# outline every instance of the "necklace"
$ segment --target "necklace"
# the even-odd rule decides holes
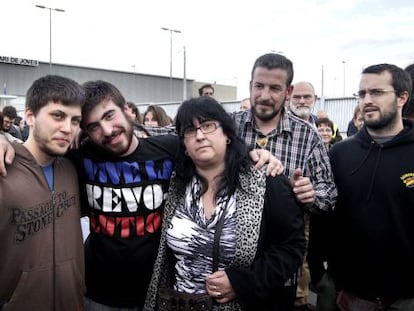
[[[268,137],[266,136],[260,136],[256,139],[256,143],[260,148],[264,148],[267,144],[268,140]]]

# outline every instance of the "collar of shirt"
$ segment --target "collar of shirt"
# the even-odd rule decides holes
[[[248,129],[248,131],[252,131],[256,132],[261,135],[265,136],[270,137],[277,135],[284,132],[291,134],[292,130],[292,128],[291,123],[289,119],[289,115],[284,109],[281,113],[281,116],[279,124],[268,134],[264,135],[256,125],[256,122],[254,117],[251,111],[250,110],[246,113],[248,113],[246,117],[247,121],[246,122],[246,126]]]

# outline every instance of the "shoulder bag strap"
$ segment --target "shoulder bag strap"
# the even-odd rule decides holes
[[[219,220],[217,223],[214,236],[213,255],[213,272],[217,271],[218,270],[219,252],[220,238],[224,223],[226,210],[230,200],[230,197],[228,197],[225,207]]]

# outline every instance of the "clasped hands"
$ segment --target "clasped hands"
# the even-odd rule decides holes
[[[230,282],[225,271],[221,270],[215,272],[207,277],[206,286],[208,294],[219,303],[226,303],[236,298],[236,296],[234,292]]]

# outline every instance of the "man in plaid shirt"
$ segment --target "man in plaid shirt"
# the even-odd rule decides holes
[[[292,92],[293,69],[292,62],[282,55],[270,53],[259,57],[254,64],[250,85],[251,110],[232,113],[238,127],[238,133],[248,146],[252,148],[264,148],[272,152],[282,163],[285,167],[285,174],[291,178],[293,182],[303,183],[308,177],[314,191],[304,191],[302,197],[298,195],[298,200],[306,204],[307,211],[332,211],[337,193],[327,152],[315,128],[308,123],[287,112],[284,105],[285,101],[289,98]]]
[[[300,202],[304,203],[305,211],[309,213],[318,213],[331,211],[335,203],[337,193],[327,152],[316,130],[312,125],[288,112],[284,105],[292,94],[293,66],[291,61],[282,55],[270,53],[261,56],[256,60],[251,74],[250,89],[251,110],[233,113],[233,117],[238,127],[239,135],[249,147],[254,148],[258,147],[267,149],[281,161],[285,168],[285,174],[290,177],[297,197]],[[292,307],[296,294],[297,275],[286,283],[287,299],[291,299]],[[304,305],[297,310],[307,310],[308,306]]]

